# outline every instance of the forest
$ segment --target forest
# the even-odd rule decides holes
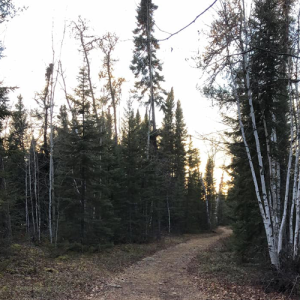
[[[158,6],[142,1],[137,11],[137,27],[134,31],[134,52],[130,67],[136,79],[131,98],[127,102],[124,115],[119,123],[117,112],[124,79],[114,77],[115,58],[113,53],[119,38],[112,32],[100,37],[91,35],[86,21],[80,17],[69,25],[74,38],[79,41],[82,58],[82,66],[76,75],[77,83],[69,93],[67,86],[63,84],[63,101],[55,100],[56,87],[58,80],[66,84],[61,61],[50,63],[45,70],[45,83],[43,89],[35,95],[36,107],[29,111],[25,106],[22,95],[18,95],[16,104],[11,108],[8,101],[17,91],[17,87],[1,87],[1,128],[2,132],[1,149],[1,240],[9,242],[15,239],[26,238],[38,243],[47,241],[56,245],[66,242],[99,248],[115,243],[144,242],[159,238],[162,233],[173,233],[196,232],[216,226],[217,218],[215,212],[218,203],[214,180],[214,157],[208,159],[204,176],[199,169],[200,155],[187,131],[180,102],[176,101],[173,89],[167,91],[162,88],[163,81],[162,66],[155,52],[160,47],[154,36],[153,15]],[[102,97],[97,97],[91,74],[90,53],[99,49],[103,54],[102,68],[99,72],[99,78],[104,83]],[[8,11],[7,19],[16,9],[10,1],[3,5],[3,11]],[[158,127],[155,114],[158,109],[163,111],[162,125]],[[146,108],[143,116],[134,106],[134,100]],[[64,104],[57,109],[55,102]],[[37,133],[34,129],[37,125],[41,130]]]
[[[184,34],[184,30],[209,10],[215,10],[215,17],[207,28],[205,49],[193,58],[200,76],[207,78],[199,92],[220,111],[220,119],[229,129],[224,133],[222,144],[231,160],[224,170],[230,180],[226,181],[223,175],[216,187],[215,158],[211,154],[204,163],[200,158],[201,150],[194,146],[192,135],[188,132],[181,103],[175,96],[176,87],[165,91],[163,63],[157,54],[161,43],[155,36],[155,12],[160,8],[151,0],[140,0],[136,12],[136,28],[132,28],[133,50],[130,67],[136,81],[127,96],[121,92],[126,78],[114,76],[118,61],[114,54],[120,38],[110,31],[101,36],[91,33],[88,22],[82,17],[70,22],[65,30],[77,41],[82,58],[81,67],[76,75],[77,85],[68,88],[62,61],[56,58],[46,67],[44,85],[35,95],[35,108],[28,108],[16,86],[8,86],[0,77],[0,169],[0,255],[6,256],[15,243],[31,243],[39,247],[47,246],[54,250],[67,246],[69,250],[81,252],[100,252],[115,245],[152,243],[166,236],[215,232],[219,226],[230,225],[233,230],[234,254],[242,261],[265,260],[273,272],[273,284],[295,292],[300,269],[299,259],[300,193],[300,109],[298,85],[300,49],[300,8],[297,0],[216,0],[190,24],[169,36]],[[12,0],[2,0],[0,4],[0,26],[17,18],[24,8],[17,7]],[[91,56],[98,51],[103,56],[97,79],[93,77]],[[125,112],[119,119],[121,98],[126,103]],[[95,87],[96,80],[102,83],[100,97]],[[8,55],[1,43],[1,61]],[[205,164],[205,172],[200,171],[200,163]],[[157,112],[163,113],[161,123]],[[10,105],[14,97],[16,105]]]

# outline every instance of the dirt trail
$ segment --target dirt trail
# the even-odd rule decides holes
[[[161,299],[168,300],[192,300],[200,299],[202,300],[209,299],[198,290],[192,277],[188,274],[187,267],[192,258],[194,258],[201,249],[205,249],[219,239],[231,234],[231,230],[224,228],[220,228],[217,234],[204,234],[192,239],[185,243],[179,244],[173,247],[158,252],[152,256],[144,259],[133,265],[117,276],[101,286],[95,295],[88,298],[94,300],[157,300]]]

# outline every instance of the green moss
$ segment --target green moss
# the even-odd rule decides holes
[[[56,260],[61,261],[66,261],[70,259],[69,255],[62,255],[58,257],[57,256]]]
[[[20,244],[12,244],[10,247],[13,252],[17,252],[21,251],[22,247]]]

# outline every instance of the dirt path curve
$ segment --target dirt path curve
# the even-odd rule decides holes
[[[231,234],[231,230],[224,228],[220,228],[217,234],[204,234],[192,239],[185,243],[182,243],[170,248],[158,252],[152,256],[142,260],[128,268],[122,273],[103,286],[96,296],[88,298],[94,300],[156,300],[160,299],[169,300],[194,300],[199,299],[203,300],[207,299],[197,288],[192,278],[187,271],[187,267],[192,258],[194,258],[201,249],[205,249],[219,239]]]

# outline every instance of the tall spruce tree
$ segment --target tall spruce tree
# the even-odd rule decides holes
[[[159,50],[159,45],[153,34],[154,32],[154,12],[158,7],[150,0],[141,0],[137,10],[137,28],[133,31],[134,35],[134,56],[130,67],[138,81],[135,84],[136,94],[137,99],[142,100],[145,96],[150,98],[145,101],[150,106],[151,114],[151,121],[152,127],[151,138],[153,146],[157,149],[156,140],[157,133],[156,128],[155,105],[161,106],[163,99],[161,94],[163,90],[161,87],[161,82],[165,80],[161,74],[160,76],[160,71],[162,71],[162,66],[156,55],[156,50]]]
[[[185,205],[184,226],[185,232],[198,232],[201,230],[208,228],[206,214],[205,204],[202,184],[202,180],[199,168],[200,164],[199,150],[193,147],[192,141],[190,137],[187,155],[188,176],[187,181],[187,191]]]
[[[163,214],[163,220],[168,231],[170,233],[173,226],[173,219],[175,211],[174,202],[174,137],[175,132],[174,127],[174,109],[175,105],[174,100],[174,92],[172,88],[168,95],[163,109],[164,113],[164,117],[162,123],[161,135],[160,146],[159,153],[160,151],[160,168],[162,175],[161,187],[162,193],[162,197],[165,198],[165,205],[166,209]]]
[[[6,182],[7,178],[5,162],[5,152],[4,141],[5,143],[3,136],[0,139],[0,195],[1,193],[0,202],[0,215],[1,219],[0,232],[0,238],[4,239],[5,238],[11,238],[12,234],[11,222],[10,201],[7,194],[7,187]],[[8,95],[11,89],[6,87],[3,87],[0,81],[0,132],[2,132],[4,126],[3,122],[10,114],[8,107]]]
[[[114,232],[113,226],[115,221],[111,199],[107,195],[107,183],[103,174],[107,172],[107,166],[103,164],[104,157],[103,146],[107,141],[104,135],[107,129],[104,117],[99,120],[98,122],[93,112],[92,101],[86,69],[84,67],[80,69],[78,80],[79,84],[75,91],[75,97],[72,99],[74,103],[74,112],[73,117],[76,117],[76,122],[71,122],[70,129],[60,148],[65,170],[59,171],[65,174],[64,180],[58,180],[63,185],[60,189],[61,195],[60,203],[61,227],[60,232],[61,236],[67,238],[72,241],[79,241],[84,244],[95,244],[104,243],[110,240]],[[61,113],[62,127],[66,127],[66,116]],[[99,138],[99,121],[102,125],[101,137]],[[109,134],[112,143],[111,130]]]
[[[174,192],[177,219],[178,219],[180,223],[180,227],[183,228],[184,226],[183,217],[184,219],[184,204],[186,197],[186,176],[187,154],[186,148],[187,142],[187,130],[186,125],[184,121],[183,113],[180,100],[178,100],[176,105],[175,116],[175,122],[174,145]]]
[[[24,223],[26,218],[25,213],[25,205],[26,201],[25,188],[25,159],[27,150],[26,149],[26,132],[28,128],[27,113],[26,109],[24,107],[22,95],[19,95],[17,104],[15,106],[15,110],[11,112],[11,117],[10,130],[7,141],[7,145],[5,161],[6,177],[6,190],[7,200],[12,211],[10,215],[12,232],[21,230],[20,224]]]
[[[117,231],[118,235],[118,239],[127,241],[128,242],[141,242],[146,240],[145,229],[147,225],[148,219],[146,214],[148,203],[141,198],[143,175],[143,164],[146,157],[145,149],[146,139],[141,141],[139,137],[142,124],[139,112],[135,115],[133,110],[131,101],[128,102],[123,122],[121,147],[122,145],[122,166],[124,175],[120,182],[122,191],[122,195],[116,208],[121,221],[122,226]]]

